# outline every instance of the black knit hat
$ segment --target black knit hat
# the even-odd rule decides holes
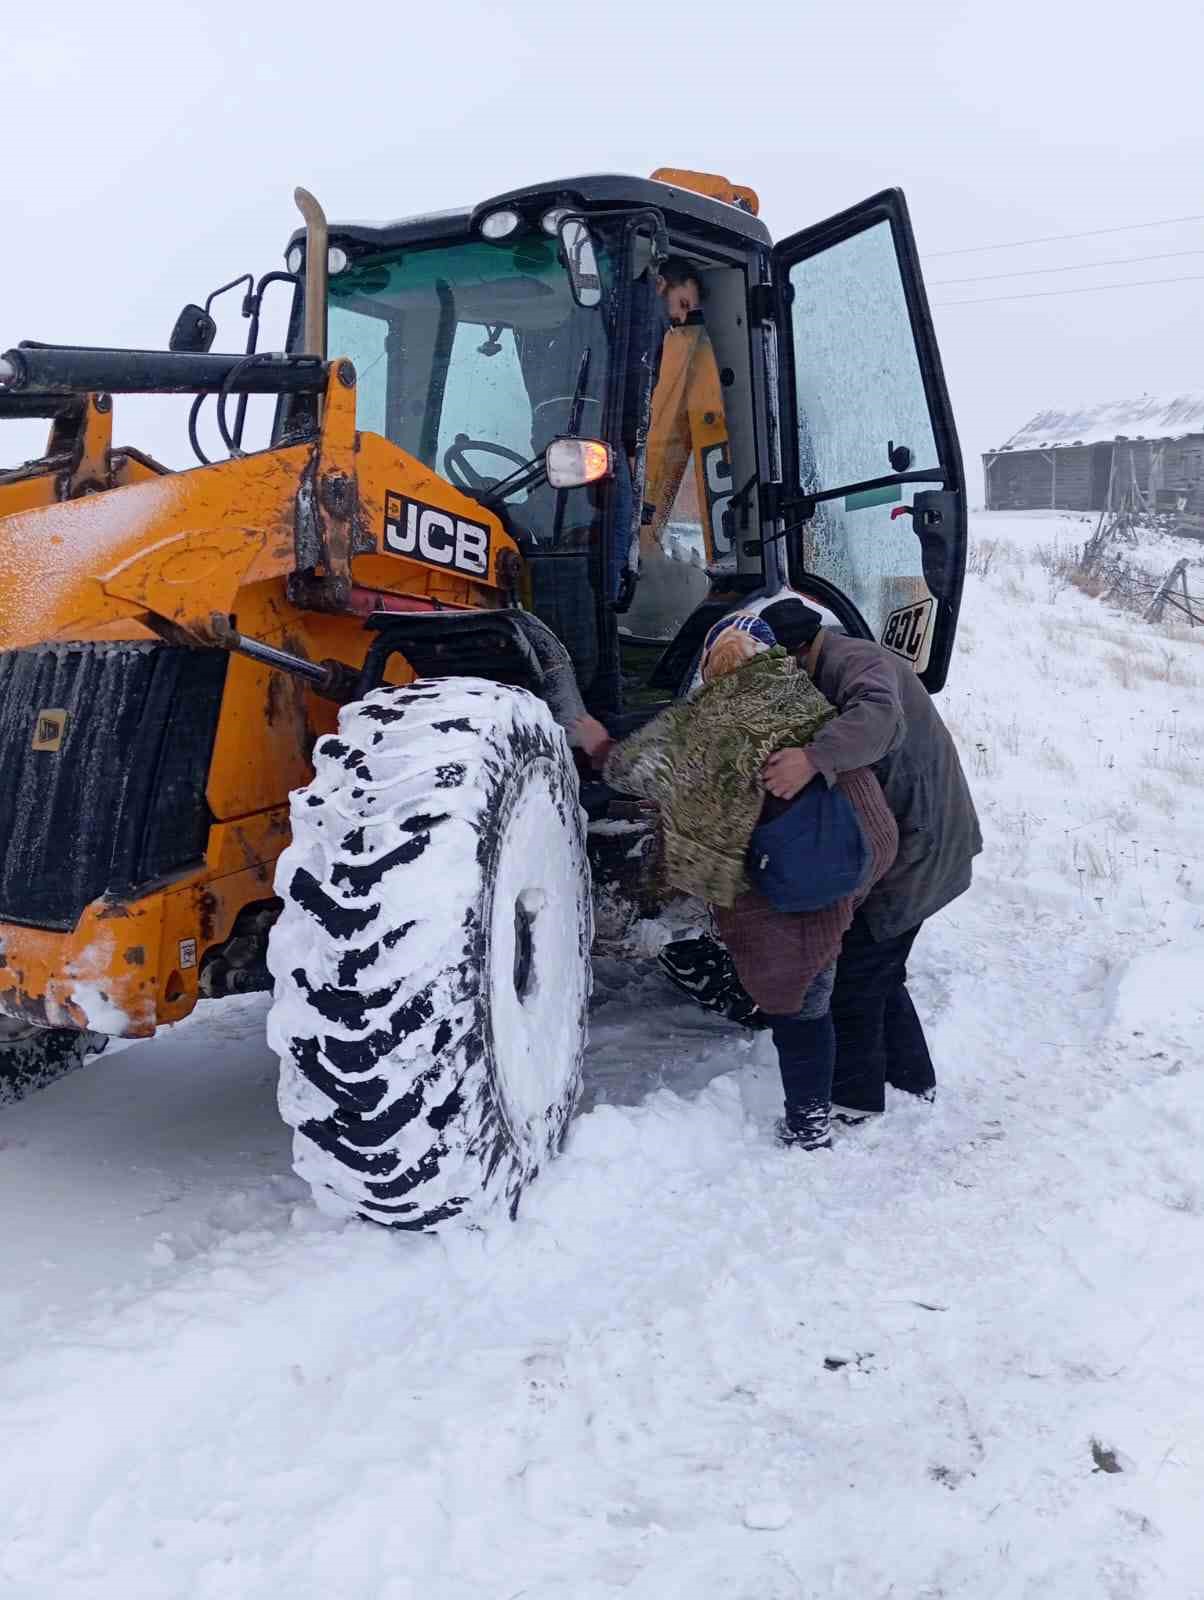
[[[787,598],[774,602],[760,611],[760,615],[770,626],[778,641],[793,653],[809,647],[814,640],[823,623],[822,615],[800,599]]]

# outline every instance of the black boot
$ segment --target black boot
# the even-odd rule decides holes
[[[778,1144],[786,1148],[798,1148],[807,1151],[830,1148],[831,1144],[829,1106],[824,1102],[815,1102],[810,1106],[794,1108],[775,1123],[775,1134]]]
[[[722,1015],[746,1028],[761,1029],[768,1025],[763,1014],[742,986],[731,958],[723,945],[705,935],[694,938],[675,940],[664,946],[657,957],[658,964],[675,986],[705,1009]]]
[[[767,1016],[777,1050],[784,1094],[785,1114],[777,1126],[777,1139],[784,1145],[807,1150],[829,1147],[830,1139],[829,1123],[833,1066],[835,1057],[835,1035],[830,1012],[816,1018],[803,1018],[796,1016]]]

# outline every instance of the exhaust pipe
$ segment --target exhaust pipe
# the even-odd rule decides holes
[[[327,350],[328,224],[324,211],[315,197],[304,188],[297,187],[293,196],[306,225],[306,267],[304,335],[306,353],[326,360]]]

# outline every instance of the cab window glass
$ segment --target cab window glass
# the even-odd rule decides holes
[[[883,491],[820,503],[813,520],[804,531],[803,545],[805,570],[831,582],[852,600],[877,639],[884,642],[895,636],[901,626],[900,611],[932,605],[922,571],[921,548],[908,515],[892,516],[892,512],[912,501],[912,489],[908,487],[884,499]],[[909,619],[908,640],[916,640],[916,649],[900,651],[922,669],[927,659],[922,649],[931,631],[927,626],[931,619],[926,610],[923,616]],[[925,623],[923,640],[912,624]]]
[[[805,492],[821,492],[888,477],[898,470],[939,472],[939,458],[890,224],[885,220],[795,264],[790,269],[792,339],[799,428],[800,488]],[[903,447],[910,453],[906,469],[893,465],[890,450]]]
[[[441,462],[460,435],[506,448],[526,461],[532,456],[533,411],[512,329],[483,329],[473,324],[458,325],[447,365],[435,459]],[[503,459],[482,455],[478,464],[493,476],[504,477],[511,469]],[[511,496],[511,501],[522,501],[525,494]]]
[[[357,418],[361,428],[379,432],[454,483],[457,476],[447,454],[462,436],[529,459],[575,420],[578,434],[598,434],[610,359],[603,308],[578,305],[554,240],[530,233],[501,244],[477,240],[362,259],[329,280],[329,350],[350,356],[357,368]],[[507,476],[515,466],[487,448],[468,456],[475,475],[495,479]]]
[[[851,492],[820,502],[804,534],[805,569],[832,582],[852,600],[878,639],[895,638],[908,611],[907,639],[919,641],[911,658],[918,661],[927,639],[930,602],[922,574],[921,549],[905,507],[912,500],[914,486],[897,482],[859,491],[853,487],[909,472],[940,472],[939,456],[890,223],[883,220],[791,266],[791,331],[797,403],[800,490],[809,494],[847,487]]]

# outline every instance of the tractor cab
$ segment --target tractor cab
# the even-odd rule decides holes
[[[358,427],[379,434],[499,516],[525,558],[521,599],[565,642],[591,710],[613,717],[667,700],[689,682],[702,633],[721,612],[789,585],[824,605],[849,631],[877,639],[912,663],[931,692],[943,685],[953,644],[964,564],[966,507],[960,455],[903,195],[891,190],[776,245],[758,216],[755,194],[708,175],[662,171],[649,180],[603,175],[515,190],[473,208],[383,225],[330,225],[325,280],[328,351],[356,365]],[[673,321],[662,266],[689,270],[691,314]],[[559,476],[546,450],[566,440],[575,469]],[[288,267],[301,271],[307,235],[294,236]],[[299,305],[292,348],[306,347]],[[417,525],[405,550],[425,557]]]

